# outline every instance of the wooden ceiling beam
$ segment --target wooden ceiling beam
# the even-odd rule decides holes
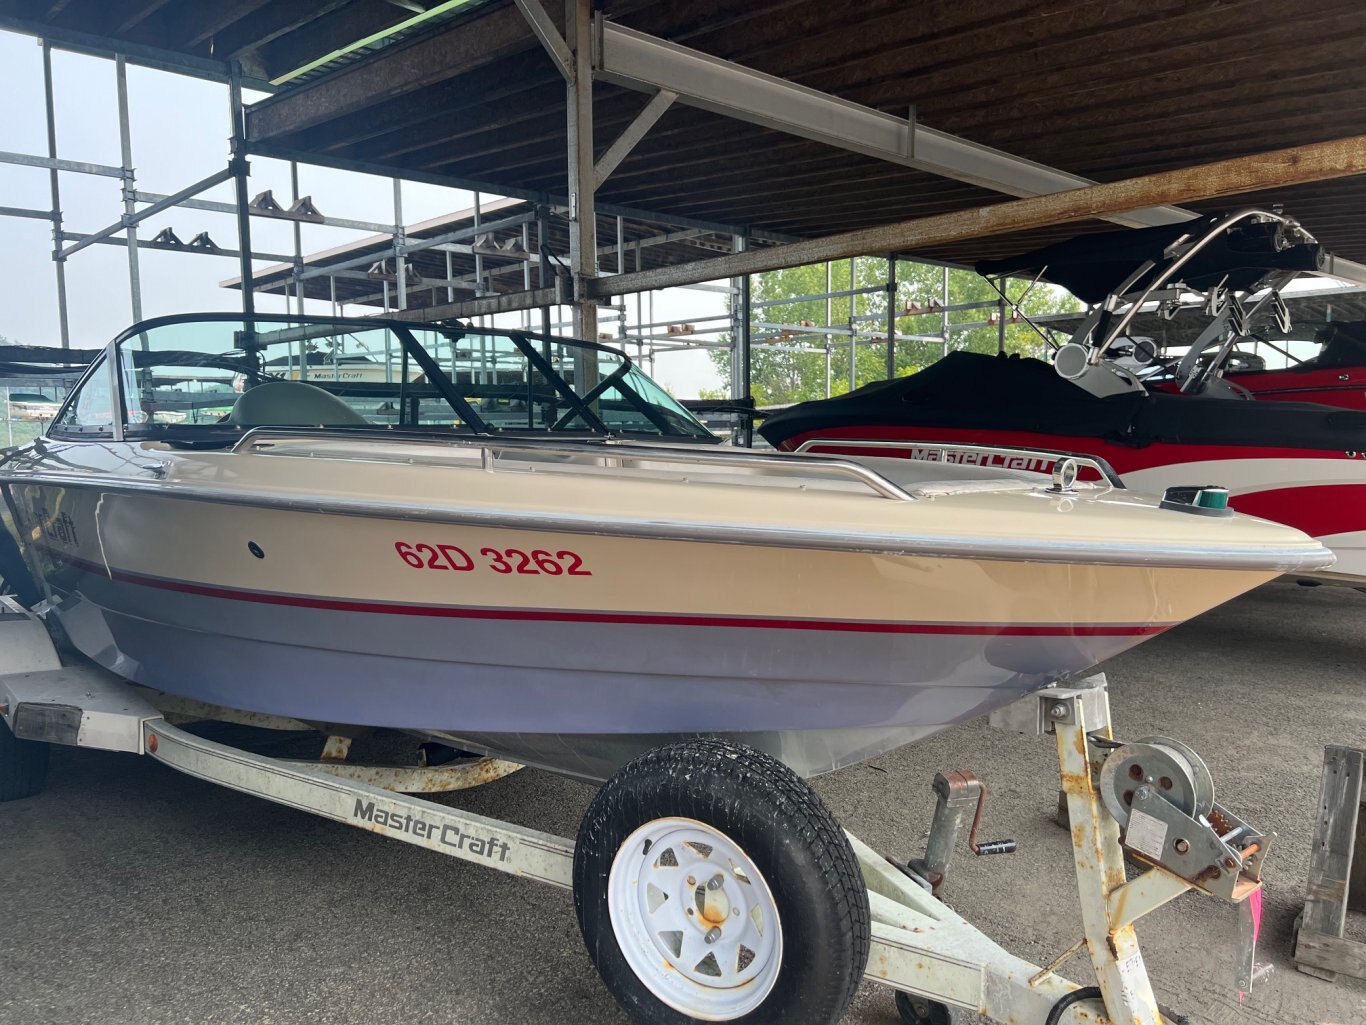
[[[264,4],[267,0],[236,0],[236,2],[219,4],[183,3],[168,4],[137,20],[125,34],[132,41],[174,49],[207,57],[209,49],[201,44],[215,32],[238,21],[246,20]],[[110,0],[106,0],[106,9],[112,13],[118,6]]]
[[[126,13],[120,22],[114,26],[113,33],[122,35],[141,23],[166,5],[171,0],[148,0]]]
[[[390,29],[411,18],[412,14],[394,6],[369,0],[353,0],[347,3],[329,5],[327,10],[318,12],[303,29],[281,34],[270,40],[255,44],[249,52],[272,80],[289,75],[319,58],[380,32]],[[382,60],[389,54],[387,49],[377,60]]]
[[[247,135],[251,141],[279,141],[304,130],[423,89],[493,63],[509,55],[539,46],[519,11],[510,5],[484,13],[443,32],[391,48],[381,59],[360,62],[315,82],[303,85],[251,107],[247,113]]]
[[[478,89],[466,78],[445,82],[424,92],[422,105],[404,98],[304,133],[298,144],[314,146],[324,152],[341,152],[360,143],[371,143],[367,150],[383,153],[388,145],[404,151],[425,139],[438,140],[455,122],[507,116],[532,117],[545,109],[534,101],[538,91],[551,90],[562,107],[563,83],[560,76],[539,52],[529,50],[506,59],[500,65],[500,80],[495,83],[483,82]]]
[[[245,20],[250,21],[255,13],[267,4],[271,0],[247,0],[238,6],[204,20],[194,33],[184,43],[185,48],[192,49],[210,39],[227,27]]]
[[[927,118],[952,119],[945,127],[968,132],[971,124],[987,119],[1000,123],[1014,118],[1044,116],[1055,120],[1081,101],[1086,107],[1105,106],[1112,112],[1140,107],[1153,113],[1170,109],[1217,107],[1205,95],[1213,88],[1241,87],[1246,97],[1249,82],[1265,75],[1267,64],[1288,52],[1314,52],[1313,61],[1298,61],[1283,69],[1264,90],[1274,96],[1288,83],[1338,65],[1360,66],[1360,38],[1366,30],[1366,11],[1358,11],[1357,16],[1340,19],[1346,37],[1340,41],[1323,39],[1323,25],[1313,25],[1308,32],[1287,23],[1284,47],[1245,47],[1212,64],[1201,64],[1215,42],[1207,37],[1183,38],[1169,46],[1118,57],[1087,74],[1086,66],[1060,56],[1057,62],[1041,69],[1002,69],[989,81],[970,82],[949,71],[919,77],[915,98]],[[890,103],[897,94],[894,83],[850,84],[850,95],[861,103]],[[1085,75],[1087,87],[1080,91],[1076,84]],[[1198,73],[1199,88],[1193,90],[1192,81]]]
[[[343,6],[352,0],[271,0],[268,6],[247,18],[222,26],[213,33],[210,42],[214,54],[224,60],[237,59],[278,38],[303,27],[315,19]]]
[[[1189,202],[1366,173],[1366,135],[1285,149],[1104,184],[920,218],[687,264],[588,280],[591,297],[602,298],[726,278],[868,254],[919,251],[932,246],[1081,220],[1102,218],[1131,210]]]

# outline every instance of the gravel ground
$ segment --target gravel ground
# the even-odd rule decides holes
[[[33,1025],[188,1023],[517,1023],[525,1025],[624,1021],[582,949],[569,896],[212,786],[134,756],[60,749],[54,752],[49,790],[38,798],[0,806],[0,1024]],[[1241,1008],[1232,984],[1234,909],[1190,894],[1144,920],[1138,929],[1159,998],[1203,1024],[1362,1025],[1366,1020],[1366,982],[1325,983],[1297,973],[1290,962],[1291,924],[1303,898],[1323,743],[1366,743],[1366,594],[1277,582],[1107,663],[1118,735],[1172,734],[1202,752],[1212,768],[1221,802],[1280,837],[1270,863],[1262,957],[1277,967]],[[1081,935],[1067,834],[1051,823],[1057,783],[1051,743],[999,733],[978,722],[816,782],[842,823],[879,850],[903,856],[920,850],[933,807],[929,783],[936,769],[971,768],[993,788],[985,833],[1020,840],[1015,856],[957,860],[945,894],[950,903],[1009,949],[1039,963],[1050,959]],[[571,836],[592,791],[585,785],[530,770],[447,800],[469,809]],[[846,1022],[890,1025],[897,1020],[889,991],[865,984]],[[1090,982],[1085,959],[1070,962],[1066,974]]]

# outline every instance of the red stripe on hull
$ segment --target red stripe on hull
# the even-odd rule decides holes
[[[1148,637],[1161,633],[1178,624],[1044,624],[891,622],[761,617],[651,614],[605,611],[543,610],[374,602],[226,588],[106,568],[47,548],[54,554],[85,571],[117,581],[169,591],[213,598],[281,606],[374,614],[463,619],[572,622],[638,625],[692,626],[751,629],[806,630],[866,633],[1003,636],[1109,636]]]
[[[1361,367],[1305,371],[1271,371],[1227,374],[1228,380],[1249,390],[1261,401],[1300,401],[1324,404],[1366,412],[1366,375]]]
[[[1317,371],[1258,371],[1228,374],[1224,379],[1251,392],[1258,401],[1307,402],[1366,412],[1366,371],[1361,368]],[[1175,394],[1180,392],[1172,382],[1159,382],[1149,386],[1154,390]],[[1342,374],[1352,375],[1344,381]]]

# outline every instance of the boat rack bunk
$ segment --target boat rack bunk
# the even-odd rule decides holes
[[[1122,744],[1113,740],[1104,675],[1042,691],[993,714],[994,725],[1019,732],[1054,735],[1070,817],[1084,934],[1046,967],[1035,966],[1000,947],[937,897],[962,826],[972,818],[970,846],[977,854],[1009,851],[1012,842],[977,843],[984,789],[970,772],[943,772],[934,780],[938,803],[925,856],[906,863],[886,858],[841,829],[810,787],[778,761],[728,741],[701,739],[646,752],[608,781],[593,800],[575,841],[395,791],[451,789],[487,781],[518,767],[486,759],[441,777],[442,766],[396,773],[347,763],[345,740],[330,737],[319,763],[289,762],[222,745],[174,725],[198,716],[298,728],[223,709],[180,707],[90,664],[63,665],[42,620],[8,597],[0,601],[0,801],[32,796],[42,790],[50,745],[70,745],[145,755],[191,776],[573,893],[585,941],[609,989],[637,1022],[730,1021],[830,1025],[841,1018],[861,979],[892,987],[905,1025],[947,1025],[959,1008],[1018,1025],[1172,1025],[1181,1019],[1157,1005],[1133,929],[1136,919],[1192,889],[1229,900],[1243,909],[1241,990],[1251,989],[1263,861],[1271,839],[1215,803],[1208,771],[1196,753],[1163,737]],[[1100,986],[1082,988],[1056,971],[1082,949],[1088,952]],[[1126,882],[1125,856],[1147,869]]]

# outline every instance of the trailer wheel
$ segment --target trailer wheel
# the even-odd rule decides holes
[[[580,825],[574,864],[575,904],[585,944],[610,992],[637,1025],[678,1025],[698,1021],[738,1021],[750,1025],[830,1025],[842,1017],[863,975],[870,948],[870,911],[859,866],[838,823],[811,788],[783,764],[750,748],[719,739],[701,739],[648,752],[622,768],[598,793]]]
[[[895,995],[895,1002],[901,1025],[955,1025],[955,1016],[950,1008],[945,1005],[921,996],[916,996],[899,991]]]
[[[0,803],[33,796],[41,792],[46,782],[50,745],[44,742],[17,739],[5,723],[0,719]]]

